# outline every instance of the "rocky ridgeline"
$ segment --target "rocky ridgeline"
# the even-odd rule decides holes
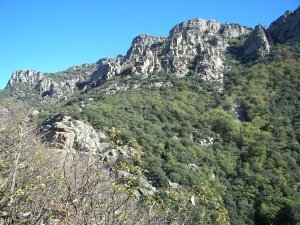
[[[7,85],[6,89],[10,89],[15,91],[14,98],[24,97],[27,93],[22,90],[23,85],[28,92],[28,90],[37,95],[41,98],[41,102],[49,102],[57,100],[62,98],[66,98],[72,94],[78,89],[83,89],[85,88],[84,84],[97,69],[97,64],[85,64],[78,66],[74,66],[64,71],[52,74],[39,72],[31,70],[21,70],[14,72],[12,76]]]
[[[18,88],[21,83],[32,89],[41,97],[42,101],[54,101],[70,95],[77,90],[84,90],[98,86],[117,75],[127,76],[138,75],[145,77],[162,72],[173,73],[180,77],[190,74],[195,74],[204,80],[211,81],[219,81],[222,83],[224,71],[228,68],[225,64],[225,55],[230,47],[235,47],[231,43],[238,43],[242,51],[241,57],[245,60],[252,60],[257,58],[264,57],[270,53],[272,44],[283,43],[290,41],[300,41],[300,8],[292,12],[288,12],[272,23],[267,30],[261,25],[256,26],[254,30],[238,24],[233,24],[229,23],[223,24],[212,20],[194,19],[181,23],[172,28],[168,37],[157,37],[149,35],[139,35],[134,39],[130,48],[125,56],[119,56],[115,58],[105,58],[101,59],[95,64],[87,64],[69,69],[60,73],[50,75],[38,72],[30,71],[18,71],[14,73],[6,88]],[[17,92],[14,96],[17,98],[24,93]]]
[[[168,37],[156,37],[149,35],[142,35],[135,37],[126,56],[120,56],[114,59],[100,59],[98,69],[91,78],[91,82],[98,85],[110,79],[114,76],[119,74],[126,75],[136,75],[147,76],[161,72],[173,73],[181,77],[186,75],[192,72],[197,74],[205,80],[222,80],[224,69],[224,54],[229,46],[229,42],[233,39],[237,39],[243,36],[247,36],[251,31],[251,29],[237,24],[221,24],[215,21],[199,19],[194,19],[179,24],[172,28]]]

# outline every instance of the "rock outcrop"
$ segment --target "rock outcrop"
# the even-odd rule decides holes
[[[213,20],[193,19],[179,24],[172,28],[168,37],[156,37],[149,35],[140,35],[135,38],[126,56],[120,56],[115,59],[103,59],[98,62],[98,69],[90,79],[93,84],[101,84],[116,75],[123,75],[127,76],[134,75],[140,75],[144,77],[161,72],[173,73],[181,77],[186,75],[192,72],[197,74],[204,80],[218,80],[222,81],[224,70],[224,55],[231,40],[246,36],[251,32],[251,29],[237,24],[221,24]]]
[[[115,178],[117,182],[121,181],[123,184],[129,182],[137,177],[139,185],[138,192],[138,197],[143,197],[153,195],[158,191],[147,178],[144,174],[142,170],[136,171],[138,175],[132,173],[121,167],[115,166],[118,162],[118,160],[129,158],[135,158],[139,157],[139,151],[127,145],[119,146],[115,146],[111,143],[103,132],[97,131],[90,125],[78,120],[74,120],[70,117],[57,114],[43,122],[40,129],[44,142],[49,144],[52,147],[67,152],[71,152],[75,154],[83,153],[93,153],[88,155],[99,159],[105,169],[107,174],[115,173],[116,177]]]
[[[44,122],[41,127],[41,131],[44,135],[45,141],[51,144],[54,148],[70,151],[74,150],[77,151],[96,153],[100,153],[105,151],[109,146],[107,139],[104,133],[96,131],[93,127],[81,121],[77,120],[73,120],[69,117],[60,115],[55,115]]]
[[[52,102],[58,100],[62,98],[66,98],[79,89],[84,89],[84,86],[80,85],[85,81],[90,78],[91,74],[95,72],[97,67],[96,64],[84,64],[80,66],[75,66],[68,69],[68,70],[57,73],[52,74],[39,72],[31,70],[20,70],[15,72],[12,76],[7,85],[6,89],[15,90],[15,95],[11,97],[18,99],[18,98],[22,97],[26,97],[28,91],[29,92],[34,95],[42,102]]]
[[[249,37],[245,42],[244,47],[244,58],[250,59],[254,59],[264,57],[270,53],[271,47],[267,37],[267,33],[263,26],[261,25],[257,25],[254,30]]]
[[[157,37],[145,34],[137,36],[133,40],[130,48],[125,56],[120,55],[115,58],[105,58],[101,59],[95,64],[87,64],[72,67],[65,71],[53,74],[48,74],[29,70],[25,71],[18,71],[13,74],[11,79],[8,83],[7,88],[14,90],[11,95],[17,99],[23,99],[29,94],[35,93],[28,98],[38,98],[42,102],[51,102],[66,98],[76,91],[84,91],[100,85],[118,75],[128,77],[135,75],[146,77],[163,72],[176,74],[179,78],[189,74],[193,74],[207,81],[223,81],[223,75],[226,70],[230,69],[224,62],[227,53],[237,54],[245,60],[251,60],[267,56],[271,49],[271,44],[281,43],[300,40],[300,8],[292,12],[288,12],[272,23],[267,30],[261,25],[256,26],[254,30],[238,24],[227,23],[222,24],[213,20],[194,19],[183,22],[173,27],[170,31],[168,37]],[[235,48],[237,51],[230,51]],[[239,54],[243,51],[243,55]]]
[[[268,33],[273,43],[284,43],[288,42],[299,41],[300,39],[300,8],[296,9],[298,10],[292,11],[288,11],[282,16],[276,20],[272,23],[271,24],[268,29]]]

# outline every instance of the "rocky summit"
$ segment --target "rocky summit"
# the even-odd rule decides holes
[[[126,75],[136,75],[147,76],[161,72],[173,73],[180,77],[185,76],[190,73],[196,73],[204,80],[217,80],[222,81],[224,70],[224,66],[225,52],[230,45],[229,42],[233,40],[246,37],[251,33],[252,29],[236,24],[221,24],[215,21],[199,19],[193,19],[179,24],[172,28],[168,37],[156,37],[149,35],[142,35],[135,37],[126,56],[120,56],[114,59],[103,59],[98,62],[98,69],[91,78],[91,82],[98,85],[110,79],[114,76],[119,74]]]
[[[120,55],[115,58],[106,58],[100,59],[96,64],[84,64],[79,66],[75,66],[61,72],[52,74],[26,70],[16,71],[12,76],[6,88],[10,90],[10,96],[16,99],[21,99],[29,94],[41,102],[51,102],[66,99],[75,92],[80,91],[84,91],[100,85],[118,75],[129,77],[133,75],[138,75],[143,78],[163,72],[176,74],[179,78],[191,74],[195,74],[203,80],[210,81],[218,81],[222,84],[224,73],[230,68],[225,62],[228,54],[234,54],[228,50],[237,46],[241,49],[240,58],[248,60],[254,60],[258,58],[264,57],[270,53],[272,44],[283,43],[289,41],[296,41],[300,39],[300,10],[298,9],[293,12],[289,11],[272,23],[267,30],[262,25],[258,25],[253,29],[237,24],[228,23],[222,24],[214,20],[192,19],[178,24],[171,29],[168,37],[157,37],[146,34],[140,35],[134,38],[128,51],[125,56]]]

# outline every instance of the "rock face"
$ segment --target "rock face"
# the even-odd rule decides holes
[[[222,24],[213,20],[194,19],[183,22],[173,27],[170,31],[168,37],[157,37],[145,34],[137,36],[133,40],[130,48],[125,56],[120,55],[115,58],[105,58],[101,59],[95,64],[87,64],[72,67],[65,71],[53,74],[49,74],[28,70],[15,72],[7,85],[7,89],[13,90],[12,97],[17,99],[32,98],[37,98],[42,102],[53,102],[61,99],[65,99],[77,90],[82,91],[98,86],[118,75],[129,77],[136,74],[142,78],[157,74],[166,72],[175,74],[180,77],[190,74],[195,74],[203,80],[210,81],[219,81],[222,83],[224,72],[230,68],[224,64],[225,53],[231,53],[230,49],[243,47],[243,59],[250,60],[266,56],[270,52],[271,44],[281,43],[300,40],[300,8],[292,12],[288,12],[272,23],[266,31],[261,25],[256,26],[254,30],[237,24],[228,23]],[[32,94],[32,96],[26,96]]]
[[[293,11],[288,11],[282,16],[273,22],[268,29],[268,33],[273,43],[284,43],[288,42],[299,41],[300,39],[300,8],[298,8],[298,9],[292,12]]]
[[[270,45],[267,37],[267,33],[263,26],[261,25],[257,25],[255,28],[255,29],[251,34],[249,38],[245,41],[244,48],[245,48],[244,53],[244,57],[250,59],[260,58],[265,56],[270,53],[271,46]]]
[[[224,54],[229,46],[228,41],[239,38],[242,36],[246,36],[251,32],[250,28],[245,27],[235,24],[221,24],[215,21],[199,19],[194,19],[179,24],[172,28],[168,37],[156,37],[149,35],[140,35],[135,38],[126,56],[120,56],[115,59],[103,59],[98,62],[98,69],[91,78],[91,82],[97,85],[102,83],[116,75],[123,75],[127,76],[134,75],[148,76],[160,72],[164,72],[173,73],[181,77],[186,75],[192,72],[197,74],[205,80],[222,80],[224,69]]]
[[[45,135],[45,140],[49,143],[54,147],[59,149],[63,149],[69,151],[75,150],[77,151],[90,152],[94,153],[99,152],[99,153],[104,152],[109,145],[106,141],[106,137],[104,133],[98,132],[91,126],[81,121],[77,120],[73,120],[69,117],[60,115],[56,115],[51,118],[45,121],[42,125],[41,130]]]
[[[16,90],[16,94],[13,98],[18,98],[21,96],[25,97],[28,91],[35,94],[40,100],[42,102],[52,102],[61,98],[70,96],[75,90],[85,88],[79,84],[81,84],[90,77],[90,76],[97,68],[96,64],[82,64],[84,65],[72,67],[65,71],[53,74],[43,73],[31,70],[20,70],[15,72],[12,76],[7,85],[6,89]]]

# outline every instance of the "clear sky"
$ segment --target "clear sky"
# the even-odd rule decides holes
[[[221,22],[233,22],[252,27],[259,23],[267,26],[287,10],[295,10],[300,4],[300,0],[102,0],[0,0],[0,88],[4,88],[10,76],[15,70],[24,69],[31,69],[46,72],[55,72],[63,70],[73,65],[96,62],[103,57],[113,57],[119,54],[126,54],[132,40],[136,35],[144,33],[155,35],[166,35],[173,26],[180,22],[193,18],[215,19]]]

